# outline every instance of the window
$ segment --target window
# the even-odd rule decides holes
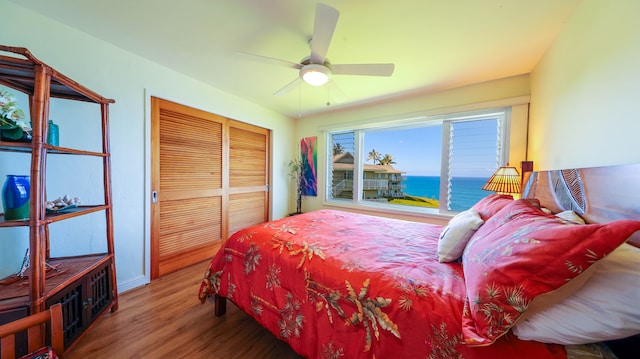
[[[437,209],[441,212],[460,211],[467,209],[488,193],[480,188],[506,157],[506,136],[510,112],[509,108],[487,111],[407,120],[379,126],[367,126],[363,128],[337,132],[328,131],[328,143],[331,144],[328,163],[327,200],[331,201],[389,208],[418,210],[426,208]]]

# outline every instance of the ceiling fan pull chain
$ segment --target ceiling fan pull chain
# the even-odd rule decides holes
[[[301,94],[302,90],[302,86],[298,86],[299,88],[299,98],[298,100],[299,104],[298,119],[301,119],[301,100],[302,96]]]
[[[331,96],[330,92],[331,90],[329,86],[327,86],[327,99],[326,106],[330,106],[331,105],[330,100],[331,100]]]

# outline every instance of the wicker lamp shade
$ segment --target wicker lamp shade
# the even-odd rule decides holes
[[[483,186],[482,189],[484,190],[507,194],[516,193],[520,193],[521,189],[521,179],[520,175],[515,167],[504,166],[497,169],[495,173],[490,178]]]

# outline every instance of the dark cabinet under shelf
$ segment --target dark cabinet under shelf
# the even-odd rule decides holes
[[[16,308],[7,310],[0,310],[0,324],[4,324],[27,316],[28,314],[28,307],[20,307]],[[15,340],[15,349],[16,355],[24,355],[28,353],[28,349],[27,332],[17,333]],[[1,343],[0,348],[1,350]]]
[[[72,343],[102,314],[109,308],[114,298],[114,292],[112,286],[112,262],[110,257],[106,262],[69,285],[46,301],[46,307],[48,308],[54,304],[61,303],[63,310],[63,322],[65,347],[67,347]]]

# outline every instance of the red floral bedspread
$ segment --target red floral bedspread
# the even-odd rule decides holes
[[[473,347],[463,344],[461,321],[465,298],[465,286],[460,263],[439,263],[435,254],[441,226],[328,210],[321,210],[278,220],[247,228],[236,233],[227,241],[213,259],[202,283],[199,296],[202,301],[215,293],[230,300],[302,355],[311,358],[533,358],[566,358],[564,347],[518,340],[514,335],[506,335],[490,346]]]

